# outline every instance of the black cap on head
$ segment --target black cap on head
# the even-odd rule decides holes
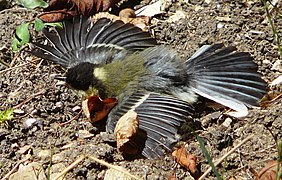
[[[75,89],[84,91],[88,90],[91,85],[93,85],[94,81],[94,77],[93,72],[95,65],[91,63],[87,62],[83,62],[69,69],[66,75],[66,83],[68,84]]]

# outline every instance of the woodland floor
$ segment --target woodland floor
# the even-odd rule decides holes
[[[81,100],[69,89],[60,85],[53,75],[64,73],[62,69],[58,66],[34,57],[23,51],[15,54],[10,50],[15,28],[20,24],[28,21],[35,17],[37,12],[24,9],[16,6],[0,11],[0,59],[10,64],[10,68],[0,65],[0,110],[5,110],[11,107],[15,109],[14,118],[7,123],[0,124],[0,177],[4,177],[9,172],[20,162],[20,166],[35,162],[40,163],[43,167],[46,175],[51,158],[53,164],[51,174],[62,171],[83,154],[89,154],[115,165],[122,166],[133,174],[148,179],[166,179],[170,176],[175,176],[179,179],[192,179],[188,170],[176,165],[171,153],[159,159],[126,159],[118,153],[114,143],[105,132],[100,131],[86,120],[83,114],[70,123],[62,126],[59,124],[65,122],[77,115],[81,108]],[[259,67],[259,71],[262,75],[264,80],[269,84],[282,73],[281,60],[278,55],[271,28],[267,21],[267,16],[259,0],[247,1],[193,1],[188,3],[176,1],[169,3],[165,13],[154,18],[151,28],[160,44],[169,45],[180,53],[183,58],[189,58],[201,45],[222,42],[226,45],[236,45],[239,51],[246,51],[251,53]],[[247,117],[238,119],[224,115],[227,109],[220,109],[200,108],[204,110],[196,114],[191,121],[184,124],[181,129],[182,143],[187,143],[187,151],[196,155],[198,168],[201,173],[205,172],[209,167],[208,163],[202,152],[196,139],[187,129],[191,126],[203,139],[211,157],[215,160],[221,157],[243,140],[252,134],[250,139],[224,160],[217,168],[220,174],[226,179],[252,179],[254,176],[250,169],[260,171],[268,160],[277,160],[277,149],[272,133],[280,140],[282,136],[282,97],[266,107],[251,110]],[[103,179],[107,168],[89,159],[83,161],[66,174],[66,179]],[[272,91],[281,92],[281,87],[272,87]],[[215,180],[215,175],[211,173],[206,178]],[[274,23],[282,27],[282,18]],[[33,126],[27,127],[27,123],[34,121]],[[181,19],[172,19],[181,15],[185,16]],[[282,28],[278,28],[282,38]],[[49,157],[53,149],[53,157]],[[199,102],[199,106],[205,104]],[[27,161],[20,161],[27,158]]]

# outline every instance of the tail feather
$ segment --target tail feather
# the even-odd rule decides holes
[[[131,24],[126,24],[121,21],[116,21],[112,22],[110,19],[102,18],[94,23],[91,18],[81,17],[76,17],[71,21],[63,21],[63,29],[56,27],[55,30],[56,33],[50,32],[46,29],[42,31],[46,38],[51,42],[52,46],[40,44],[35,42],[33,43],[38,49],[31,51],[30,53],[42,58],[46,59],[59,64],[66,68],[71,67],[81,62],[90,62],[96,64],[105,64],[115,60],[123,58],[127,54],[139,50],[140,50],[157,45],[155,39],[151,37],[149,33],[145,32]]]
[[[252,61],[253,59],[248,53],[242,52],[235,52],[236,48],[234,47],[230,47],[224,48],[223,44],[218,44],[210,46],[205,46],[199,50],[186,62],[187,66],[187,72],[190,79],[189,84],[194,92],[202,96],[226,106],[237,111],[247,111],[247,107],[257,106],[260,100],[266,92],[266,83],[262,80],[260,75],[257,71],[257,65]]]
[[[199,66],[209,64],[209,66],[218,67],[222,67],[223,62],[224,63],[224,67],[229,67],[233,68],[237,66],[242,67],[242,64],[244,64],[244,68],[255,68],[255,70],[257,69],[254,62],[252,60],[251,56],[249,56],[249,54],[244,52],[241,52],[237,53],[232,55],[234,56],[230,56],[230,54],[226,54],[219,57],[209,57],[208,59],[200,61],[198,61],[197,66]]]

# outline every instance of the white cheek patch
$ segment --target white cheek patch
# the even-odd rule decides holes
[[[107,74],[104,68],[95,68],[93,73],[96,78],[102,81],[105,81],[107,77]]]
[[[176,88],[172,90],[171,93],[176,97],[181,100],[188,102],[190,104],[192,104],[197,101],[198,95],[191,90],[192,89],[186,88]]]

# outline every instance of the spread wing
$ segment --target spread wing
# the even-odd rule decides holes
[[[163,156],[166,151],[171,151],[173,146],[179,139],[177,132],[180,125],[188,119],[193,110],[192,106],[183,101],[170,96],[163,95],[156,93],[136,92],[130,96],[120,102],[118,106],[112,110],[108,117],[106,128],[107,132],[113,132],[115,128],[117,122],[121,116],[125,114],[129,110],[133,110],[137,113],[139,121],[139,130],[143,132],[130,141],[130,145],[136,149],[139,149],[145,157],[150,158],[154,158],[158,157]]]
[[[48,29],[44,28],[42,32],[52,45],[53,46],[46,45],[36,42],[32,42],[36,48],[30,52],[32,54],[41,58],[46,59],[61,65],[66,68],[71,67],[81,62],[90,62],[96,64],[107,64],[117,59],[121,59],[129,53],[136,51],[142,50],[149,47],[155,46],[156,42],[154,38],[152,38],[148,32],[144,32],[140,29],[132,24],[124,23],[121,21],[112,21],[106,18],[102,18],[94,23],[90,17],[89,18],[78,16],[71,21],[63,21],[63,29],[56,27],[54,32],[50,32]]]

